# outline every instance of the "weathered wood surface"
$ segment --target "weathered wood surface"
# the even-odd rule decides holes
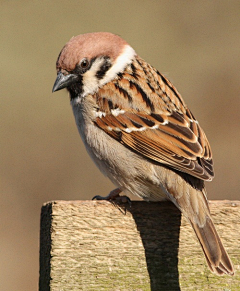
[[[132,206],[117,205],[104,201],[54,201],[45,204],[42,208],[41,219],[40,248],[40,270],[39,291],[50,291],[81,290],[85,291],[106,290],[117,291],[124,290],[145,291],[150,290],[155,291],[162,290],[166,291],[177,290],[214,290],[231,291],[240,290],[240,201],[213,201],[209,203],[216,227],[235,266],[236,272],[235,277],[225,276],[219,277],[214,275],[209,271],[199,244],[191,227],[185,218],[181,218],[180,212],[170,202],[150,203],[140,201],[132,202]]]

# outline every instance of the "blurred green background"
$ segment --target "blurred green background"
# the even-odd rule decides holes
[[[16,290],[20,291],[37,290],[38,283],[39,237],[40,210],[43,203],[50,200],[90,199],[95,194],[105,195],[113,188],[111,184],[97,169],[86,153],[77,131],[66,91],[60,91],[52,95],[51,91],[56,76],[55,67],[56,59],[62,47],[71,37],[82,33],[98,31],[109,31],[120,35],[132,45],[139,55],[166,75],[178,89],[206,132],[213,149],[216,179],[207,185],[209,199],[239,199],[239,172],[240,128],[239,124],[240,92],[239,72],[240,64],[240,1],[117,1],[91,1],[0,1],[1,47],[0,62],[1,104],[0,108],[1,120],[1,137],[0,168],[1,182],[0,219],[1,223],[0,246],[0,291]]]

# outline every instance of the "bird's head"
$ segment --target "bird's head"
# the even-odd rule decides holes
[[[132,47],[127,44],[127,42],[120,37],[114,34],[105,32],[98,32],[84,34],[71,38],[69,42],[64,46],[59,55],[56,63],[57,73],[57,77],[53,87],[53,92],[66,88],[67,88],[70,93],[70,98],[83,97],[89,94],[93,94],[102,86],[115,78],[120,73],[124,70],[127,65],[131,63],[135,55],[135,52]]]

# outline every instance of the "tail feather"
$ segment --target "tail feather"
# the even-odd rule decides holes
[[[172,171],[168,171],[166,178],[166,187],[169,194],[168,197],[190,222],[202,247],[204,253],[209,267],[212,272],[219,275],[227,274],[228,275],[234,275],[234,268],[230,259],[223,245],[212,221],[205,188],[204,181],[184,173],[179,172],[175,173]]]
[[[221,275],[226,274],[230,275],[234,275],[234,269],[230,259],[223,245],[212,221],[210,217],[206,217],[206,222],[202,228],[196,223],[191,222],[193,228],[201,245],[207,261],[209,267],[212,272]]]

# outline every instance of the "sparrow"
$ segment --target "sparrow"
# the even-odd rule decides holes
[[[121,192],[134,194],[147,201],[171,200],[188,220],[192,226],[203,250],[208,266],[213,273],[220,275],[226,274],[234,276],[234,268],[215,228],[210,212],[206,194],[205,181],[210,181],[214,178],[212,153],[207,137],[192,113],[177,90],[166,77],[136,54],[135,50],[124,40],[120,36],[106,32],[84,34],[71,38],[61,51],[56,61],[57,77],[53,87],[53,92],[66,88],[69,93],[70,101],[78,130],[88,153],[102,173],[110,179],[117,188],[106,197],[97,196],[96,198],[110,200],[118,197]]]

